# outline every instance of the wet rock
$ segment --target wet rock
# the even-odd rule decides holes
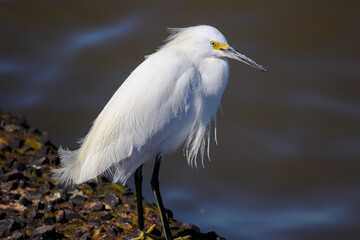
[[[39,150],[38,148],[37,155],[39,156],[43,156],[47,154],[48,152],[48,148],[46,146],[42,146]]]
[[[38,159],[33,161],[28,165],[31,166],[40,166],[46,164],[50,163],[49,162],[49,161],[46,157],[42,157]]]
[[[27,224],[28,227],[32,229],[38,228],[37,227],[37,222],[32,220],[30,220]]]
[[[21,240],[26,239],[26,235],[23,233],[19,231],[15,231],[11,236],[9,239],[10,240]]]
[[[82,240],[90,240],[91,238],[86,234],[83,235],[79,238]]]
[[[28,206],[32,205],[32,201],[28,199],[27,198],[25,195],[22,195],[19,200],[19,202],[23,205],[27,207]]]
[[[54,208],[52,204],[51,203],[47,203],[44,208],[43,212],[46,213],[54,212]]]
[[[58,239],[59,237],[57,233],[56,232],[55,227],[51,226],[42,226],[37,228],[31,233],[29,234],[30,238],[34,238],[41,237],[43,239]]]
[[[63,188],[58,190],[61,198],[62,199],[65,201],[67,201],[69,197],[67,189]]]
[[[14,182],[8,182],[3,184],[2,183],[1,187],[6,190],[8,191],[13,190],[18,188],[18,183]]]
[[[107,232],[113,236],[116,236],[118,233],[117,229],[116,229],[111,226],[110,225],[107,229]]]
[[[11,169],[12,168],[14,163],[16,162],[16,158],[12,157],[8,160],[6,161],[5,162],[4,166],[9,169]]]
[[[18,170],[14,170],[5,174],[1,174],[0,176],[0,180],[5,182],[16,179],[23,179],[24,177],[24,175],[20,172]]]
[[[17,149],[21,147],[23,141],[17,138],[13,137],[11,138],[9,138],[8,141],[8,146],[9,146],[13,149]]]
[[[99,213],[98,213],[97,217],[101,219],[102,220],[111,220],[113,217],[111,213],[105,212],[101,212]]]
[[[92,226],[91,228],[85,227],[80,227],[76,229],[76,235],[78,236],[82,236],[84,234],[89,232],[90,230],[91,232]]]
[[[76,218],[81,219],[82,219],[80,215],[74,211],[67,209],[64,210],[65,216],[66,221],[71,221],[71,220]]]
[[[121,204],[121,201],[114,193],[108,192],[105,195],[105,200],[106,202],[109,206],[114,207],[119,204]]]
[[[4,218],[8,215],[4,212],[0,212],[0,220],[6,219]]]
[[[63,211],[61,211],[56,218],[56,223],[63,223],[67,222],[65,218],[65,212]]]
[[[15,209],[9,208],[4,209],[2,210],[7,213],[9,215],[15,215],[16,216],[19,212]]]
[[[33,208],[31,210],[30,219],[34,220],[37,219],[41,218],[43,215],[42,213],[38,212]]]
[[[43,196],[49,193],[47,192],[49,191],[40,189],[35,191],[30,192],[25,195],[27,199],[32,200],[38,200]]]
[[[3,237],[10,236],[13,231],[21,229],[21,225],[13,219],[11,218],[8,219],[0,220],[0,237]]]
[[[99,227],[101,225],[100,220],[96,219],[97,220],[89,220],[87,223],[88,225],[93,226]]]
[[[64,201],[61,197],[61,196],[60,192],[58,192],[54,193],[50,198],[49,201],[52,205],[60,203]]]
[[[74,195],[71,197],[70,198],[71,201],[77,204],[81,203],[82,202],[87,200],[87,197],[80,195],[76,195],[78,194]]]
[[[10,192],[9,197],[9,199],[12,200],[19,200],[21,196],[22,195],[15,193],[17,194],[11,194]]]
[[[97,183],[93,181],[88,181],[90,182],[86,182],[87,185],[94,190],[95,188],[96,190],[97,184]]]
[[[44,203],[40,202],[38,202],[34,205],[34,209],[38,211],[39,210],[43,210],[45,206]]]
[[[34,150],[29,144],[25,144],[24,149],[25,153],[26,152],[33,150]]]
[[[13,164],[13,168],[19,170],[17,171],[22,171],[26,170],[26,164],[22,163],[18,161],[17,161]]]
[[[46,184],[46,188],[49,189],[53,189],[55,185],[50,181],[48,181],[44,184]]]
[[[7,172],[5,168],[3,165],[0,169],[0,175],[3,175],[7,173],[8,171]]]
[[[100,202],[97,202],[91,205],[90,206],[91,210],[94,211],[101,211],[105,209],[105,205],[104,204]]]
[[[76,204],[74,203],[70,200],[65,203],[70,209],[74,209],[74,208]]]
[[[48,225],[52,225],[56,223],[56,217],[52,216],[48,217],[47,216],[44,220],[44,224]]]
[[[10,152],[11,151],[11,147],[8,146],[4,144],[1,144],[0,147],[0,151],[3,152]]]
[[[60,157],[59,159],[58,155],[49,155],[49,159],[50,163],[51,164],[55,166],[59,166],[60,164]]]

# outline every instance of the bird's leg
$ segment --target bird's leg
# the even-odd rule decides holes
[[[162,223],[163,227],[165,233],[164,233],[166,240],[171,240],[173,239],[171,233],[167,218],[165,212],[159,186],[159,173],[161,160],[161,156],[157,155],[153,172],[151,182],[152,189],[156,199],[159,210]]]
[[[144,165],[141,165],[136,171],[134,175],[135,184],[136,190],[137,208],[138,214],[138,224],[140,231],[143,231],[144,229],[144,218],[143,214],[142,189],[142,179],[143,181],[142,172],[142,166]]]
[[[142,199],[142,164],[136,171],[134,175],[136,191],[137,206],[138,212],[139,237],[134,238],[131,240],[164,240],[164,238],[156,236],[151,234],[156,225],[152,225],[145,233],[144,228],[143,204]],[[160,166],[161,158],[159,155],[156,159],[154,170],[151,182],[152,187],[160,210],[160,214],[165,233],[165,240],[172,240],[172,238],[170,230],[165,213],[160,193],[159,186],[158,175]],[[191,236],[187,236],[183,237],[179,237],[173,240],[185,240],[192,238]]]

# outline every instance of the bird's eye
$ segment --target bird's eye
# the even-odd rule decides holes
[[[213,47],[217,47],[215,46],[217,45],[215,41],[211,41],[210,43]]]

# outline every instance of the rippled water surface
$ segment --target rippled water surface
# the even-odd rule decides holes
[[[0,108],[25,115],[31,125],[48,131],[54,144],[76,148],[76,141],[87,133],[91,123],[115,91],[138,64],[143,61],[144,56],[153,52],[167,35],[166,27],[180,27],[201,24],[210,24],[220,29],[232,46],[268,68],[269,72],[265,74],[238,62],[231,61],[229,83],[222,100],[224,117],[218,114],[218,133],[219,147],[212,143],[211,160],[204,169],[191,169],[180,152],[168,157],[163,162],[161,173],[162,192],[166,207],[171,208],[178,220],[197,224],[204,232],[213,230],[229,239],[360,239],[360,44],[360,1],[167,1],[147,3],[123,1],[0,1]],[[149,186],[145,186],[145,198],[154,201]],[[149,180],[153,164],[145,167],[145,179]]]

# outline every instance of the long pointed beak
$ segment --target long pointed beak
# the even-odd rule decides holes
[[[267,72],[267,70],[262,66],[251,59],[242,54],[238,52],[230,46],[226,49],[222,49],[220,50],[224,51],[226,56],[230,58],[238,60],[255,68],[260,70],[264,72]]]

